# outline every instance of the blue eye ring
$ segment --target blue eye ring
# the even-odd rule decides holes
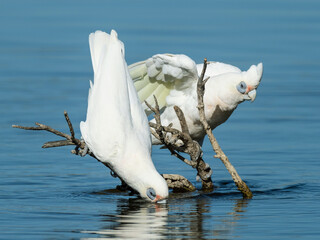
[[[156,193],[154,189],[152,188],[148,188],[146,194],[151,200],[154,200],[156,197]]]
[[[236,86],[238,87],[236,87],[239,92],[243,94],[246,92],[247,86],[245,82],[243,81],[242,81]]]

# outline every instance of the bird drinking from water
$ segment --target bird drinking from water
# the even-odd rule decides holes
[[[122,180],[139,193],[141,197],[153,202],[159,201],[168,197],[168,187],[166,182],[156,170],[151,158],[151,141],[148,120],[142,108],[128,70],[124,55],[124,46],[122,42],[118,40],[117,33],[113,30],[110,35],[101,31],[97,31],[89,35],[89,40],[94,76],[94,84],[90,80],[90,85],[86,121],[80,123],[80,128],[83,139],[91,152],[102,162],[111,168]]]

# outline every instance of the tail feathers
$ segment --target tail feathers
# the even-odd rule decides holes
[[[110,35],[104,32],[98,31],[97,32],[90,34],[89,41],[93,68],[94,70],[94,83],[90,80],[90,87],[88,95],[88,104],[86,120],[85,122],[81,122],[80,127],[83,138],[93,152],[99,152],[109,140],[109,138],[116,139],[122,137],[113,129],[126,128],[125,123],[130,126],[130,103],[128,93],[124,59],[123,57],[124,47],[122,42],[118,40],[116,32],[112,31]],[[124,134],[127,130],[123,130]],[[106,131],[108,135],[104,134]],[[124,114],[127,118],[123,117]]]
[[[90,47],[91,57],[94,73],[96,73],[98,72],[99,62],[102,62],[102,58],[107,47],[110,37],[107,33],[100,31],[96,31],[95,33],[91,33],[89,36],[89,43]]]
[[[118,40],[116,31],[112,30],[110,35],[105,32],[99,30],[89,35],[89,43],[90,47],[91,57],[94,73],[98,73],[99,71],[99,67],[101,64],[110,44],[110,40],[116,40],[120,42],[123,54],[124,56],[124,44],[119,40]]]

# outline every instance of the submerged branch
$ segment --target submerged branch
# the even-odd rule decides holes
[[[173,192],[191,192],[196,190],[196,189],[193,184],[184,177],[180,175],[176,174],[162,174],[162,176],[166,181],[170,189],[173,189]]]

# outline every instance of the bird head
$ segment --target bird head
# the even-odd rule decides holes
[[[144,176],[140,176],[140,183],[136,184],[136,190],[139,192],[140,196],[148,201],[154,202],[158,202],[164,200],[168,198],[168,186],[164,178],[156,171],[151,175],[147,174]]]
[[[151,175],[150,172],[144,173],[137,178],[135,182],[130,183],[129,185],[139,193],[142,198],[148,201],[155,202],[161,201],[167,199],[168,197],[168,186],[164,178],[156,171],[154,171]]]
[[[260,83],[262,76],[263,70],[263,66],[261,62],[257,65],[252,65],[247,71],[239,72],[235,72],[225,73],[214,77],[213,81],[209,80],[207,84],[212,84],[212,86],[206,87],[206,91],[212,88],[215,93],[210,94],[217,96],[219,101],[219,105],[228,109],[232,109],[236,108],[238,104],[246,100],[254,101],[256,97],[256,90]]]
[[[140,192],[141,197],[142,197],[147,200],[153,202],[157,202],[162,201],[168,198],[168,188],[167,183],[165,187],[165,185],[159,186],[160,185],[153,187],[146,187],[142,189],[144,190]]]
[[[168,190],[168,186],[166,180],[159,174],[154,165],[151,159],[151,154],[143,153],[145,154],[139,154],[140,150],[136,148],[135,151],[133,149],[127,156],[121,164],[121,167],[117,167],[113,169],[120,178],[125,182],[132,188],[139,193],[140,197],[144,199],[151,202],[156,202],[167,199],[169,194]]]
[[[252,103],[255,100],[256,96],[256,90],[258,87],[260,83],[262,76],[263,71],[263,67],[262,63],[257,64],[259,65],[253,65],[247,70],[249,71],[243,72],[241,74],[241,80],[236,86],[237,91],[241,94],[242,94],[243,100],[251,100]]]

